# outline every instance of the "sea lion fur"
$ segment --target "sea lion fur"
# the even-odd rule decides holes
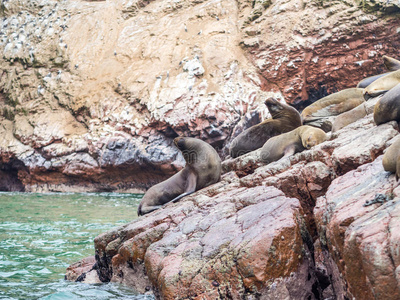
[[[357,88],[365,88],[378,79],[391,73],[392,72],[387,72],[385,73],[376,75],[368,77],[367,77],[362,80],[357,84]]]
[[[318,100],[304,109],[301,114],[304,123],[308,123],[319,119],[338,115],[351,109],[359,105],[364,102],[363,93],[363,89],[359,88],[350,88],[329,95]]]
[[[400,138],[398,138],[395,142],[386,149],[386,151],[383,156],[382,163],[384,170],[396,174],[396,180],[398,180],[400,176]]]
[[[365,88],[378,79],[400,69],[400,61],[391,57],[384,55],[382,58],[385,66],[388,71],[391,71],[385,73],[367,77],[362,80],[357,84],[357,88]]]
[[[388,91],[394,87],[399,83],[400,83],[400,70],[396,70],[398,71],[391,72],[388,74],[376,80],[369,85],[364,89],[364,98],[367,100],[373,97],[376,97]]]
[[[364,117],[368,114],[367,110],[366,103],[363,103],[358,106],[352,109],[337,116],[333,123],[332,128],[332,133],[333,133],[360,119]]]
[[[373,115],[375,123],[378,125],[391,121],[395,121],[400,122],[400,83],[390,90],[378,100],[374,107],[374,115]]]

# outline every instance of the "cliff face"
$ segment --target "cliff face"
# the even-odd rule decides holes
[[[183,160],[172,145],[172,139],[181,134],[200,138],[210,143],[224,156],[231,139],[243,129],[268,116],[263,102],[264,96],[272,95],[300,106],[330,92],[353,86],[365,76],[384,72],[380,57],[384,54],[397,57],[399,21],[397,17],[398,5],[388,1],[173,1],[40,1],[9,0],[2,2],[0,10],[3,20],[1,24],[0,49],[2,53],[0,85],[0,131],[3,138],[0,142],[1,190],[52,191],[93,191],[110,190],[125,191],[142,190],[167,177],[182,167]]]

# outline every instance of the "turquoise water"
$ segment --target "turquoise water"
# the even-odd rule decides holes
[[[97,194],[39,194],[17,193],[0,193],[0,299],[44,299],[48,300],[71,299],[153,299],[142,295],[139,295],[130,289],[116,284],[102,284],[92,285],[69,282],[64,280],[66,269],[69,265],[83,258],[94,254],[93,239],[99,234],[112,228],[129,222],[137,217],[136,210],[142,195],[105,193]]]

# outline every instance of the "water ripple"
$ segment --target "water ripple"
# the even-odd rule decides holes
[[[137,217],[135,212],[142,195],[108,193],[96,194],[75,194],[71,193],[55,194],[0,193],[0,204],[2,208],[0,212],[0,299],[44,299],[49,300],[70,299],[154,299],[150,296],[139,295],[134,291],[126,287],[115,284],[85,285],[68,282],[63,280],[66,269],[70,264],[84,257],[94,254],[93,240],[98,234],[126,223]]]

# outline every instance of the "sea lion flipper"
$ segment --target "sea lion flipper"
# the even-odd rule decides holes
[[[175,203],[176,202],[180,200],[182,198],[195,192],[193,191],[191,192],[187,192],[180,195],[170,201],[171,202]]]
[[[188,175],[187,180],[187,184],[184,193],[176,197],[170,201],[174,203],[178,201],[182,198],[186,196],[195,192],[196,190],[197,177],[195,173],[191,172]]]
[[[138,211],[138,216],[144,215],[156,210],[162,207],[164,205],[156,205],[154,206],[145,206],[141,207]]]
[[[288,146],[284,149],[284,154],[282,158],[289,156],[294,155],[296,151],[296,145],[294,144],[292,144]]]
[[[221,160],[216,150],[209,144],[199,139],[187,137],[176,137],[174,141],[175,146],[180,150],[186,162],[186,166],[181,170],[168,179],[153,186],[149,189],[143,197],[138,208],[138,215],[143,215],[163,207],[165,203],[175,202],[188,195],[211,184],[219,182],[221,174]]]

